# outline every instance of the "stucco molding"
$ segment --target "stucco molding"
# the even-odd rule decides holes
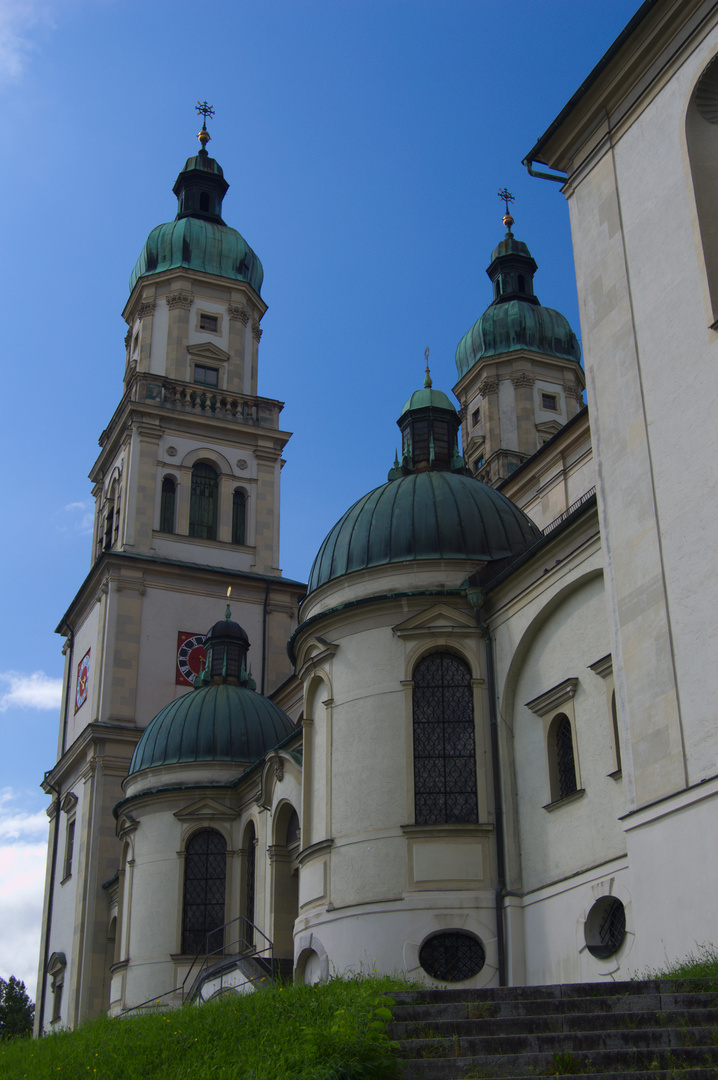
[[[240,321],[245,327],[249,324],[250,314],[245,306],[230,305],[228,309],[229,319],[232,321]]]
[[[171,293],[165,297],[167,305],[170,310],[177,308],[186,310],[190,310],[193,300],[192,295],[179,291],[181,292]]]
[[[205,797],[195,801],[177,810],[173,816],[182,822],[216,820],[232,821],[238,817],[238,811],[217,800]]]
[[[601,678],[605,679],[612,675],[613,671],[613,667],[612,654],[608,654],[592,664],[588,665],[589,669],[591,670]]]
[[[334,845],[334,839],[330,837],[316,842],[299,851],[297,858],[300,867],[301,867],[319,857],[328,854],[330,850]]]
[[[579,684],[579,678],[571,677],[530,701],[524,705],[537,715],[543,717],[552,712],[564,703],[573,699]]]
[[[140,320],[153,315],[155,310],[156,304],[156,300],[151,300],[149,301],[145,301],[140,304],[137,312],[137,316]]]
[[[487,377],[478,385],[478,393],[484,399],[490,395],[498,393],[499,387],[499,379]]]

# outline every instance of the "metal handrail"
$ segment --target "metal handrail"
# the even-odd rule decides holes
[[[573,503],[560,515],[552,521],[542,530],[544,535],[548,534],[571,515],[575,511],[592,498],[596,493],[596,487],[594,486],[587,491],[577,500]]]
[[[226,956],[228,960],[249,960],[255,958],[269,959],[270,969],[273,973],[273,941],[245,916],[241,915],[205,935],[205,946],[197,952],[181,984],[159,995],[154,995],[149,999],[124,1010],[119,1014],[123,1016],[148,1007],[158,1007],[162,1000],[180,992],[183,1005],[192,998],[196,983],[201,979],[204,967],[212,956],[220,954]],[[209,940],[221,931],[225,937],[226,930],[235,923],[245,924],[247,936],[241,936],[215,950],[209,950]],[[190,986],[189,990],[185,992],[186,984],[200,957],[203,957],[201,965]],[[267,943],[260,948],[256,948],[254,943],[258,934]],[[241,950],[234,953],[228,951],[239,944],[245,947]],[[268,952],[269,957],[263,956]]]

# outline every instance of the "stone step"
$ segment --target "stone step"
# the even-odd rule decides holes
[[[531,1053],[497,1055],[478,1055],[404,1060],[402,1070],[403,1080],[488,1080],[492,1078],[515,1080],[559,1075],[563,1078],[591,1075],[591,1080],[608,1077],[624,1080],[656,1080],[661,1076],[671,1080],[715,1080],[718,1061],[715,1045],[649,1050],[643,1048],[602,1050],[586,1054],[573,1049],[559,1054]]]
[[[583,1053],[619,1050],[634,1051],[639,1044],[642,1052],[669,1050],[707,1044],[712,1033],[701,1027],[681,1028],[646,1028],[639,1031],[610,1029],[603,1031],[520,1033],[516,1034],[456,1037],[449,1040],[434,1038],[399,1040],[401,1057],[430,1057],[447,1056],[446,1042],[450,1042],[455,1056],[492,1055],[529,1054],[560,1055],[579,1050]],[[718,1055],[718,1046],[713,1047]]]
[[[533,986],[495,987],[475,989],[422,989],[406,991],[392,991],[391,995],[397,1004],[416,1005],[448,1002],[509,1001],[551,1001],[578,998],[611,998],[625,996],[631,997],[660,994],[711,993],[716,997],[714,980],[691,979],[687,980],[670,979],[662,980],[649,979],[615,982],[560,984],[553,984]]]
[[[710,1027],[718,1028],[718,1008],[706,1009],[693,1009],[681,1013],[631,1010],[620,1012],[580,1013],[552,1011],[534,1015],[462,1017],[438,1018],[436,1014],[406,1021],[402,1017],[391,1024],[391,1038],[398,1040],[413,1040],[466,1038],[471,1036],[492,1037],[523,1034],[604,1032],[609,1031],[625,1032],[659,1028],[681,1030],[681,1019],[685,1019],[692,1029]],[[404,1010],[394,1010],[398,1014]]]

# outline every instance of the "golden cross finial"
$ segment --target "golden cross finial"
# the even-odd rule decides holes
[[[506,226],[509,233],[514,222],[514,219],[509,210],[509,203],[513,203],[515,199],[514,195],[508,191],[508,190],[505,186],[503,189],[499,189],[498,194],[499,198],[503,200],[505,204],[505,214],[503,218],[503,224]]]
[[[426,373],[424,383],[424,387],[428,389],[432,388],[432,381],[430,375],[428,362],[430,351],[429,347],[426,347],[425,351],[426,369]]]
[[[213,118],[214,114],[214,107],[209,105],[206,100],[202,102],[198,101],[195,107],[197,113],[203,116],[203,125],[198,137],[203,149],[206,147],[206,144],[211,138],[206,128],[206,121],[207,117]]]

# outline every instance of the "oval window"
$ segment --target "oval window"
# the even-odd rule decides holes
[[[464,932],[454,931],[435,934],[426,940],[420,949],[419,960],[424,971],[433,978],[446,982],[458,982],[467,980],[478,974],[484,966],[486,957],[484,946],[478,938]]]
[[[617,897],[603,897],[592,906],[587,917],[584,930],[586,944],[590,953],[597,958],[606,959],[617,952],[626,935],[626,916],[624,904]]]

